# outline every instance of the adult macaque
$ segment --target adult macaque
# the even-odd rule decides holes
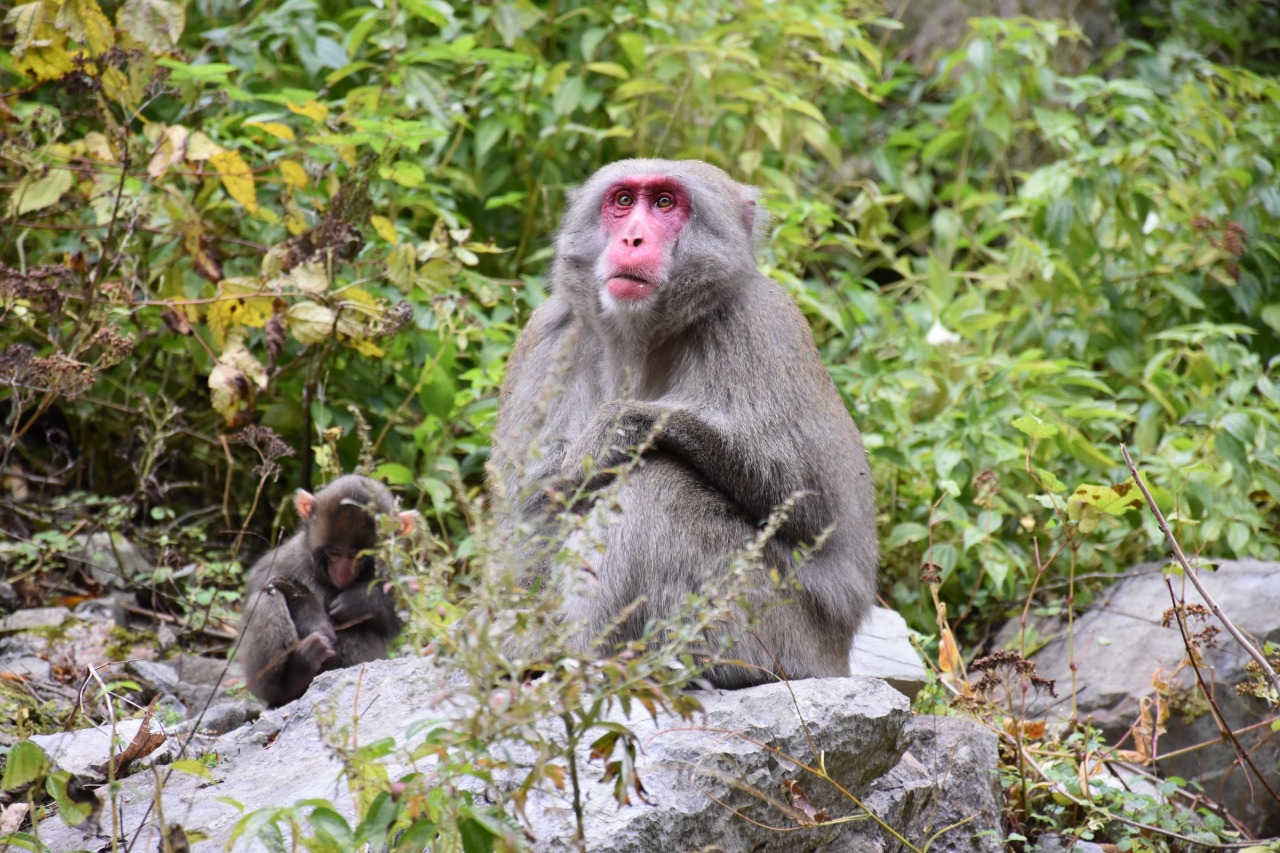
[[[250,690],[270,706],[279,706],[301,696],[317,673],[386,657],[388,642],[402,627],[384,579],[379,578],[375,559],[368,552],[376,547],[379,535],[374,515],[395,513],[395,501],[386,486],[363,476],[346,474],[314,494],[298,489],[294,500],[303,528],[285,543],[262,556],[249,573],[238,655],[243,662]],[[413,531],[414,512],[398,512],[399,532],[403,536]]]
[[[610,481],[612,469],[644,448],[641,461],[620,482],[617,517],[571,534],[595,539],[588,571],[560,578],[565,617],[583,646],[633,607],[606,645],[635,640],[649,619],[660,624],[688,598],[728,572],[730,558],[753,539],[774,510],[794,501],[764,554],[764,565],[785,579],[780,587],[765,581],[746,592],[753,618],[725,629],[736,642],[728,656],[746,665],[720,663],[707,676],[718,687],[739,687],[774,679],[848,675],[849,646],[861,619],[873,604],[878,556],[872,475],[859,433],[817,354],[809,327],[788,293],[755,269],[755,247],[766,228],[766,215],[757,209],[757,190],[737,183],[717,167],[696,161],[628,160],[604,167],[571,195],[556,243],[547,300],[533,313],[507,365],[491,464],[491,484],[503,534],[516,560],[529,559],[531,527],[546,535],[548,497],[597,490]],[[547,576],[548,559],[532,570]],[[795,554],[816,545],[804,560]]]

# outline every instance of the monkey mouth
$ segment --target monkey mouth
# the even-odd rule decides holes
[[[629,301],[639,301],[647,298],[657,289],[658,283],[650,277],[630,271],[619,271],[607,279],[606,288],[609,294],[615,299]]]

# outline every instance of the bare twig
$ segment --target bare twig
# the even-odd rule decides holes
[[[1236,641],[1257,664],[1276,690],[1280,693],[1280,679],[1265,656],[1239,629],[1226,615],[1216,601],[1205,588],[1198,576],[1198,570],[1192,567],[1172,533],[1168,524],[1147,487],[1129,453],[1126,445],[1122,443],[1121,449],[1129,470],[1145,498],[1171,548],[1176,559],[1183,569],[1185,574],[1212,612]]]

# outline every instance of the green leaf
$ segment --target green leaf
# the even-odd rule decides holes
[[[648,43],[645,38],[635,33],[622,33],[617,36],[616,41],[633,68],[637,69],[642,68],[645,63],[646,52]]]
[[[190,759],[183,759],[185,760],[176,761],[171,765],[173,770],[195,776],[209,781],[213,781],[213,776],[209,768],[198,760]]]
[[[469,818],[459,822],[458,829],[462,842],[464,853],[491,853],[494,849],[494,836],[487,827],[474,819]]]
[[[1058,434],[1059,430],[1056,425],[1046,422],[1032,415],[1027,414],[1011,420],[1011,426],[1032,438],[1037,439],[1045,439],[1050,438]]]
[[[13,191],[10,199],[9,216],[17,216],[49,207],[57,203],[63,194],[73,186],[73,175],[68,169],[51,169],[41,178],[34,180],[25,177]]]
[[[630,79],[631,74],[625,67],[617,63],[609,62],[591,62],[584,66],[585,70],[591,72],[613,77],[624,80]]]
[[[73,796],[69,790],[74,780],[73,774],[64,770],[59,770],[46,779],[46,790],[54,799],[58,806],[59,817],[70,826],[79,826],[87,821],[97,809],[98,801],[94,795],[81,788],[82,793],[79,797]]]
[[[374,477],[391,485],[407,485],[413,482],[413,472],[406,466],[396,463],[383,463],[375,468]]]
[[[49,760],[43,750],[36,743],[26,740],[15,744],[8,754],[7,761],[3,776],[0,780],[0,790],[13,791],[37,781],[48,773],[50,766]]]

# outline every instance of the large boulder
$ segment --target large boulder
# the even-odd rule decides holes
[[[824,760],[829,775],[898,833],[918,845],[941,831],[932,850],[997,852],[1002,848],[995,736],[969,721],[951,718],[912,718],[906,698],[882,680],[851,676],[697,694],[706,711],[690,722],[664,716],[652,721],[640,710],[629,719],[618,710],[608,716],[639,733],[644,749],[636,765],[651,804],[616,805],[584,743],[577,761],[583,777],[587,849],[614,852],[718,848],[737,851],[880,851],[901,846],[873,820],[807,825],[782,785],[798,782],[810,803],[833,819],[863,814],[852,798],[798,766]],[[394,737],[398,747],[385,763],[393,780],[411,769],[406,732],[415,720],[461,718],[471,707],[445,673],[420,659],[399,659],[320,675],[302,698],[230,734],[201,743],[218,754],[213,783],[178,772],[163,782],[163,818],[206,835],[194,851],[221,851],[241,813],[227,803],[234,800],[249,810],[314,798],[328,800],[349,816],[355,811],[340,765],[324,742],[317,720],[350,719],[358,698],[360,743]],[[122,838],[138,838],[133,849],[156,849],[160,834],[153,773],[125,779],[118,815]],[[525,807],[536,850],[572,850],[568,803],[560,792],[538,791]],[[66,827],[56,817],[41,824],[41,838],[54,850],[107,849],[110,818],[87,831]],[[551,715],[542,734],[550,739],[563,729]],[[519,777],[506,775],[495,782],[498,787],[515,786]],[[512,742],[509,755],[518,762],[525,746]]]
[[[1200,671],[1207,695],[1189,662],[1187,650],[1176,621],[1166,616],[1174,605],[1161,563],[1135,567],[1074,624],[1073,638],[1059,625],[1057,635],[1032,656],[1040,675],[1057,681],[1057,701],[1042,695],[1032,709],[1052,720],[1067,720],[1072,712],[1073,663],[1076,713],[1117,740],[1138,720],[1143,697],[1153,702],[1160,691],[1172,712],[1156,744],[1156,769],[1163,775],[1198,781],[1207,796],[1219,802],[1260,836],[1280,835],[1280,804],[1265,787],[1280,792],[1280,740],[1265,722],[1274,718],[1276,711],[1259,698],[1237,692],[1234,686],[1247,680],[1245,664],[1251,659],[1213,616],[1203,612],[1208,605],[1181,574],[1170,575],[1174,594],[1191,608],[1190,633],[1201,634],[1208,628],[1218,628],[1211,645],[1201,648]],[[1214,570],[1201,570],[1199,577],[1228,618],[1258,644],[1280,641],[1280,564],[1251,561],[1224,561]],[[1262,779],[1238,760],[1234,747],[1222,739],[1205,695],[1214,700]]]

